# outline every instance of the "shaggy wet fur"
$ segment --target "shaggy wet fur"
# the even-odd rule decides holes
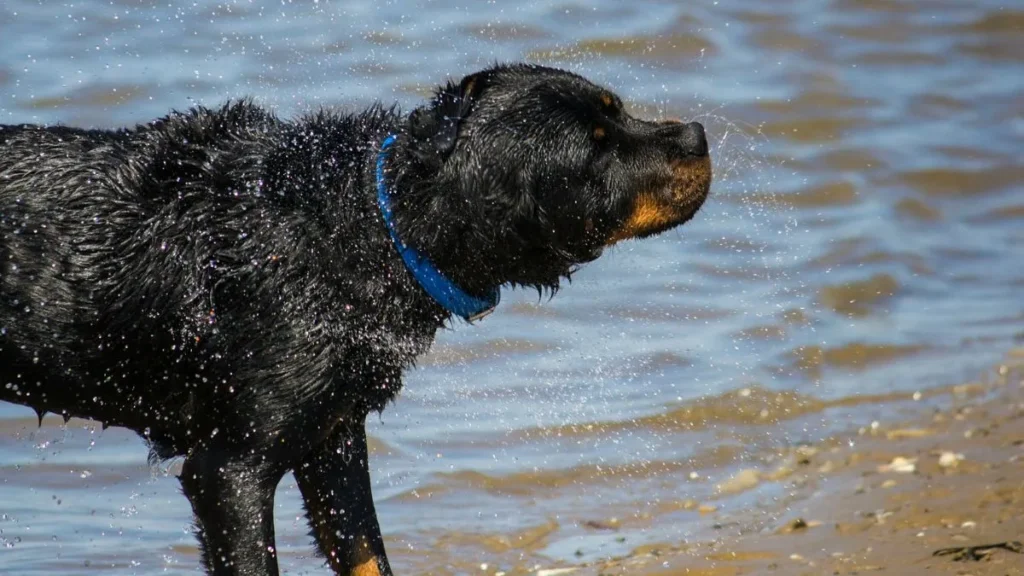
[[[185,456],[181,482],[195,512],[205,565],[212,574],[277,574],[272,516],[274,488],[286,471],[294,470],[319,549],[337,574],[390,574],[372,502],[363,421],[396,397],[404,371],[424,352],[451,315],[423,292],[398,255],[377,209],[374,167],[383,138],[399,135],[385,163],[398,234],[465,290],[476,295],[506,285],[551,289],[613,241],[657,233],[691,219],[707,195],[711,176],[703,130],[698,124],[641,121],[625,113],[616,95],[568,72],[534,66],[512,65],[491,68],[440,88],[432,101],[406,115],[379,106],[354,115],[327,111],[285,122],[247,100],[215,109],[198,108],[131,129],[114,131],[32,126],[0,126],[0,398],[46,412],[92,418],[144,434],[156,458]]]

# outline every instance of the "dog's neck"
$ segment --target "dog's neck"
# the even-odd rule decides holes
[[[444,276],[469,294],[483,299],[501,286],[508,285],[555,291],[561,278],[567,277],[575,267],[573,261],[541,230],[514,230],[512,221],[491,219],[486,213],[489,207],[477,199],[486,195],[483,190],[466,191],[464,183],[422,165],[408,145],[400,123],[390,126],[388,132],[377,134],[371,141],[366,165],[373,183],[380,145],[390,133],[400,134],[385,158],[384,173],[390,195],[394,227],[402,242],[428,258]],[[375,184],[370,192],[376,200]]]
[[[392,207],[391,191],[386,172],[386,161],[398,136],[393,134],[386,137],[380,146],[375,163],[375,177],[377,193],[377,202],[385,225],[393,243],[408,270],[428,295],[443,308],[452,314],[471,322],[490,314],[495,308],[500,300],[500,288],[494,285],[485,295],[477,296],[466,291],[443,273],[431,259],[403,241],[398,232]]]

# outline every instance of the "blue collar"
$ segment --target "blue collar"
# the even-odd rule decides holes
[[[493,312],[500,300],[500,290],[495,288],[484,298],[478,298],[467,293],[444,275],[430,260],[415,249],[404,244],[398,236],[393,219],[390,193],[384,177],[384,166],[388,153],[388,149],[398,138],[393,134],[387,137],[381,145],[376,164],[377,196],[378,204],[390,236],[405,265],[421,286],[438,304],[451,313],[459,316],[470,322],[477,320]]]

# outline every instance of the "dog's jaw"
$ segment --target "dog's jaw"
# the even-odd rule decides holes
[[[680,225],[692,219],[703,204],[709,194],[712,177],[710,155],[673,161],[670,165],[671,177],[666,190],[639,193],[633,201],[630,214],[622,225],[612,231],[607,240],[606,245],[611,245],[627,239],[649,237]]]

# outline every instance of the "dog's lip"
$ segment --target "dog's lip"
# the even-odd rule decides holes
[[[672,193],[672,202],[679,207],[684,207],[695,204],[698,209],[709,193],[712,177],[711,161],[709,155],[689,156],[671,161],[669,167],[673,175],[672,179],[669,185]]]
[[[633,201],[632,212],[621,227],[612,231],[604,244],[611,245],[626,239],[648,237],[678,226],[692,219],[701,207],[709,194],[712,177],[710,157],[706,155],[673,159],[669,164],[667,181],[656,190],[639,193]]]

